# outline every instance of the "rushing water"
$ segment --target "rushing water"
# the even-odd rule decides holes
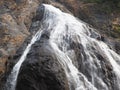
[[[79,20],[73,16],[69,14],[63,12],[59,9],[52,6],[51,5],[43,4],[44,8],[44,14],[43,19],[41,22],[42,27],[41,29],[45,32],[47,32],[49,39],[49,43],[51,52],[57,59],[62,66],[66,74],[69,84],[70,90],[120,90],[120,56],[112,50],[102,41],[101,37],[98,33],[97,34],[93,28],[89,27],[89,25]],[[15,90],[16,82],[20,67],[24,60],[25,60],[26,56],[30,49],[32,45],[33,44],[40,38],[41,34],[42,33],[38,31],[36,35],[32,38],[31,42],[27,47],[22,56],[18,62],[14,67],[7,81],[7,90]],[[73,62],[80,62],[80,64],[76,64]]]
[[[89,27],[89,25],[79,20],[73,16],[69,14],[65,13],[58,9],[50,5],[48,5],[44,4],[45,9],[44,16],[43,25],[46,31],[50,33],[49,43],[50,43],[52,50],[53,48],[53,53],[57,58],[60,63],[63,67],[66,73],[66,75],[68,79],[70,87],[71,90],[114,90],[112,89],[118,90],[116,89],[120,90],[120,83],[119,85],[120,79],[120,64],[119,66],[120,60],[120,56],[112,50],[102,41],[101,36],[97,33],[96,33],[94,29]],[[110,72],[114,72],[116,79],[110,80],[113,82],[113,86],[115,85],[115,87],[110,87],[111,85],[108,79],[108,83],[106,83],[104,79],[110,78],[109,77],[109,75],[107,76],[108,73],[103,73],[103,68],[104,70],[103,63],[104,62],[111,66],[113,69],[114,70]],[[71,43],[73,42],[79,44],[81,47],[81,51],[76,51],[79,52],[80,52],[81,58],[80,57],[81,65],[80,72],[73,63],[73,61],[74,63],[76,58],[78,59],[80,59],[76,57],[75,49],[72,49],[72,46],[73,47],[77,48],[78,47],[73,45],[76,45]],[[47,24],[47,28],[46,26]]]
[[[19,72],[20,68],[22,64],[26,58],[27,55],[30,50],[32,45],[38,40],[40,39],[42,32],[43,31],[38,31],[32,39],[31,41],[26,48],[18,62],[16,64],[13,68],[13,69],[7,80],[6,87],[5,85],[5,90],[15,90],[17,79]]]

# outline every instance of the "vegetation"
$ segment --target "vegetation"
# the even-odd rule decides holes
[[[98,8],[98,12],[99,11],[108,15],[109,17],[109,15],[113,15],[117,17],[118,17],[117,14],[120,14],[120,0],[81,0],[84,1],[86,3],[97,3],[97,6],[100,6],[100,8]],[[111,24],[111,29],[107,32],[106,33],[110,36],[112,37],[120,40],[120,24],[117,22],[116,24]],[[107,28],[106,25],[105,28]],[[115,18],[114,16],[113,18]],[[112,23],[112,21],[110,22]]]
[[[82,1],[93,3],[109,3],[111,6],[111,4],[117,7],[120,7],[120,0],[84,0]]]
[[[100,3],[104,1],[102,0],[84,0],[82,1],[93,3]]]
[[[116,37],[120,37],[120,25],[113,25],[114,35],[115,33]]]

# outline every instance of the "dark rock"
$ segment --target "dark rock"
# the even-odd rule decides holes
[[[120,42],[118,41],[116,42],[115,43],[115,48],[116,52],[120,54]]]
[[[33,21],[35,18],[35,21],[41,21],[43,17],[44,13],[44,6],[42,5],[40,5],[37,10],[36,13],[36,15],[34,19],[33,17]]]
[[[62,11],[69,12],[71,11],[74,15],[88,23],[93,25],[103,36],[101,36],[93,32],[92,33],[91,37],[105,42],[113,49],[118,53],[120,54],[120,41],[115,40],[116,35],[114,34],[115,33],[111,34],[113,32],[112,21],[113,17],[115,18],[120,17],[114,14],[111,16],[110,14],[102,12],[102,11],[98,8],[102,6],[96,4],[90,3],[84,3],[80,1],[76,0],[35,0],[31,3],[25,0],[1,0],[0,3],[1,7],[0,16],[0,65],[0,86],[2,85],[1,80],[5,81],[6,78],[10,72],[12,68],[19,59],[34,34],[39,30],[40,22],[42,20],[44,12],[44,6],[42,10],[38,8],[42,8],[37,6],[39,5],[39,3],[43,2],[48,3],[60,8]],[[17,90],[69,90],[68,83],[65,73],[63,69],[59,63],[56,58],[54,58],[49,49],[50,49],[49,45],[47,40],[49,39],[49,32],[45,32],[41,37],[43,38],[41,40],[34,44],[26,59],[21,68],[17,84]],[[89,63],[84,64],[84,63],[88,57],[85,53],[85,52],[82,45],[81,44],[77,42],[71,41],[71,43],[70,47],[68,47],[69,50],[72,49],[75,51],[76,59],[72,61],[78,69],[87,77],[90,82],[92,78],[92,77],[90,73],[89,73],[91,69]],[[99,75],[110,88],[110,90],[118,90],[115,81],[116,79],[114,73],[112,72],[113,68],[107,60],[104,55],[102,55],[98,52],[96,52],[96,50],[93,46],[92,49],[93,50],[89,49],[95,54],[100,62],[102,66],[102,70],[103,71],[99,70],[96,72],[101,72],[103,73]],[[101,88],[101,86],[98,86],[98,82],[96,79],[95,83],[96,87]],[[35,12],[38,7],[37,14],[36,12],[36,17],[32,18],[35,14]],[[30,31],[31,35],[31,36],[27,38],[28,37]],[[113,37],[111,38],[113,39],[110,38],[110,42],[108,37]],[[18,47],[20,49],[17,51]]]
[[[68,83],[65,73],[63,69],[59,63],[55,57],[54,59],[51,53],[50,55],[51,51],[47,50],[47,49],[45,45],[47,45],[47,44],[44,45],[44,41],[43,43],[42,40],[43,39],[45,38],[43,36],[42,39],[41,40],[36,42],[33,46],[28,55],[27,58],[23,64],[20,71],[17,84],[17,90],[27,90],[25,89],[30,90],[69,90]],[[45,42],[47,43],[47,41]]]
[[[57,59],[57,58],[54,57],[54,55],[52,55],[49,44],[48,45],[49,34],[50,33],[46,32],[42,34],[41,39],[34,44],[31,49],[27,56],[27,57],[25,61],[22,65],[21,69],[19,73],[17,84],[16,90],[69,90],[68,82],[64,71],[62,67],[59,63]],[[15,61],[19,60],[20,57],[24,51],[27,45],[30,41],[32,37],[32,35],[29,37],[28,37],[21,47],[17,52],[15,56],[14,56],[12,61],[14,60]],[[37,15],[34,19],[30,29],[31,34],[35,35],[34,34],[40,29],[40,20],[42,19],[38,19]],[[43,13],[38,13],[41,14]],[[14,62],[10,62],[12,63]]]

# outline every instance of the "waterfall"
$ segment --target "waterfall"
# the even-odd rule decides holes
[[[44,4],[45,9],[43,23],[42,21],[45,30],[50,33],[49,39],[49,43],[52,49],[51,53],[53,53],[56,57],[61,65],[62,65],[67,77],[69,82],[70,90],[111,90],[115,89],[115,90],[119,89],[120,90],[120,83],[119,85],[120,79],[120,56],[112,50],[102,41],[101,37],[97,32],[96,34],[95,29],[92,28],[87,24],[78,19],[71,15],[63,12],[61,10],[50,5]],[[112,80],[109,79],[107,83],[106,83],[105,79],[109,78],[109,73],[107,73],[107,71],[103,73],[103,69],[107,69],[108,67],[112,69],[111,70],[110,73],[115,74],[115,76],[113,76],[113,80]],[[77,59],[78,62],[81,61],[81,66],[77,66],[79,67],[79,71],[73,62],[74,63],[76,59]],[[76,51],[75,49],[77,48],[80,47],[80,50],[78,51],[80,54],[81,58],[77,58],[76,54]],[[106,66],[103,64],[105,63],[109,64],[107,65],[109,66],[104,68],[103,66]],[[112,86],[113,83],[113,86],[115,87],[110,87]],[[111,80],[112,82],[112,84],[111,85]]]
[[[115,52],[111,49],[110,49],[108,45],[102,41],[101,36],[92,28],[87,24],[71,15],[63,12],[59,9],[51,5],[45,4],[43,4],[44,8],[44,14],[43,18],[41,22],[42,28],[39,29],[41,29],[45,32],[47,32],[49,38],[48,39],[49,44],[52,55],[57,59],[63,68],[67,77],[70,90],[120,90],[120,56]],[[6,83],[7,90],[15,90],[16,83],[18,75],[21,65],[25,59],[32,45],[33,44],[40,38],[42,31],[38,31],[29,44],[18,62],[14,67],[9,77],[8,76],[7,85]]]
[[[32,45],[38,40],[40,39],[42,32],[40,29],[34,36],[31,41],[26,48],[19,60],[15,65],[12,70],[9,76],[8,77],[5,88],[5,90],[15,90],[16,86],[17,79],[19,72],[20,68],[22,64],[26,58],[26,57],[30,50]]]

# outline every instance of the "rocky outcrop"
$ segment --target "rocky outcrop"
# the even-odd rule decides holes
[[[9,61],[8,60],[13,57],[16,53],[16,51],[21,45],[27,37],[29,34],[30,36],[29,30],[30,24],[31,26],[32,19],[35,14],[37,7],[42,1],[42,0],[5,0],[1,0],[0,3],[0,10],[1,8],[0,15],[0,79],[4,76],[3,74],[5,73],[6,67],[9,63]],[[46,3],[50,3],[58,7],[59,7],[65,11],[70,12],[67,9],[63,8],[62,4],[54,3],[53,2],[48,0],[45,0],[42,2]]]
[[[19,73],[17,84],[16,90],[49,90],[69,90],[68,82],[64,71],[62,67],[59,63],[58,61],[47,47],[48,40],[47,41],[48,37],[47,38],[46,34],[43,34],[40,40],[35,43],[32,47],[30,51],[27,56],[27,57],[25,61],[22,65],[21,69]],[[33,36],[31,36],[26,39],[26,41],[22,45],[17,51],[16,55],[9,61],[11,61],[10,64],[9,69],[12,68],[15,63],[13,61],[17,62],[24,51],[27,45],[30,41],[32,37]],[[34,16],[34,19],[31,25],[30,31],[31,33],[32,34],[36,33],[40,28],[40,21],[42,17],[38,11],[35,18]],[[39,18],[38,16],[39,14]],[[39,9],[38,10],[39,12]]]
[[[10,71],[21,55],[27,45],[30,41],[31,37],[27,37],[31,34],[32,36],[39,28],[39,22],[37,22],[37,20],[41,20],[42,16],[39,12],[37,17],[37,15],[36,11],[40,3],[48,3],[53,5],[59,8],[63,11],[74,14],[75,16],[92,25],[100,32],[107,43],[113,47],[114,47],[118,54],[119,52],[120,54],[120,49],[119,42],[120,44],[119,33],[119,14],[116,15],[116,12],[111,13],[103,11],[98,7],[101,7],[101,5],[94,3],[85,3],[78,0],[1,0],[0,3],[0,82],[6,80],[2,78],[5,76],[5,72],[10,72]],[[20,74],[18,79],[17,90],[27,90],[29,87],[29,90],[38,90],[39,87],[42,90],[53,90],[54,87],[54,90],[68,90],[68,83],[64,72],[63,69],[56,60],[55,58],[54,58],[49,54],[46,55],[46,52],[43,52],[45,48],[46,47],[42,47],[43,41],[38,41],[33,47],[30,52],[28,56],[21,69]],[[103,61],[103,72],[107,68],[111,69],[111,67],[110,66],[106,67],[105,63]],[[112,72],[105,72],[107,78],[111,78],[110,76]],[[77,54],[79,59],[80,57],[79,53],[76,49],[76,56]],[[75,62],[80,64],[76,67],[81,68],[78,66],[82,64],[79,62]],[[42,81],[38,79],[43,78]],[[39,51],[43,48],[42,52]],[[105,39],[109,37],[109,40]],[[40,85],[36,83],[41,83]],[[110,82],[111,86],[112,82]],[[79,48],[75,48],[78,49],[79,51]],[[31,30],[30,28],[31,25]]]
[[[65,74],[65,73],[62,67],[59,63],[57,59],[53,57],[53,56],[49,50],[47,48],[47,41],[44,40],[45,38],[44,34],[39,42],[38,40],[33,46],[27,57],[27,58],[23,64],[20,71],[18,80],[16,90],[28,90],[26,89],[31,90],[69,90],[68,82],[66,77]]]
[[[29,34],[30,34],[29,32],[29,28],[31,24],[32,18],[35,13],[35,11],[37,7],[39,4],[40,3],[36,0],[32,1],[34,2],[29,2],[29,0],[1,0],[0,3],[0,82],[1,80],[1,79],[4,75],[6,68],[9,63],[9,61],[8,60],[13,57],[16,53],[16,51],[21,45]]]

